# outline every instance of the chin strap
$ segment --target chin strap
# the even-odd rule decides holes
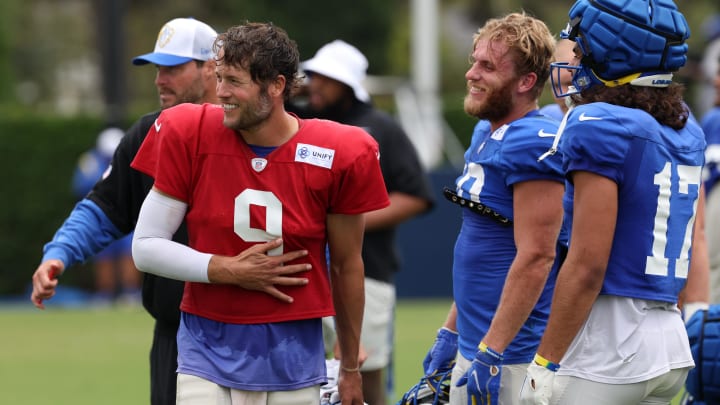
[[[566,126],[568,117],[574,106],[570,106],[568,110],[563,117],[561,122],[555,135],[553,143],[550,149],[540,156],[537,160],[538,162],[543,160],[548,157],[554,155],[557,151],[560,139],[562,134]]]

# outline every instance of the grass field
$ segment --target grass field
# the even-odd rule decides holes
[[[15,309],[0,309],[0,323],[2,330],[0,337],[0,402],[8,404],[149,404],[149,371],[148,358],[153,322],[149,315],[140,308],[130,310],[88,309],[60,310],[51,307],[44,311],[29,308]]]
[[[142,308],[124,309],[53,309],[51,301],[47,310],[40,311],[28,306],[0,307],[0,402],[4,404],[25,405],[50,404],[56,405],[149,404],[149,367],[148,358],[153,321]],[[396,398],[417,382],[421,375],[423,359],[449,309],[449,301],[400,301],[397,310],[395,368]]]

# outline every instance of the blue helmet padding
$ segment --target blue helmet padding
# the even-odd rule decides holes
[[[720,304],[713,304],[706,310],[697,311],[686,324],[692,354],[696,365],[689,373],[686,382],[686,390],[698,401],[704,401],[710,403],[720,403]]]
[[[578,0],[569,11],[571,22],[564,36],[574,40],[578,43],[584,55],[581,63],[589,68],[602,79],[610,80],[640,72],[669,72],[676,71],[686,63],[688,47],[685,42],[691,33],[684,17],[671,0]]]

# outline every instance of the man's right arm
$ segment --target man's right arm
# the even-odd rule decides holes
[[[100,208],[90,200],[86,198],[77,204],[69,216],[56,233],[51,241],[45,245],[42,261],[32,276],[33,289],[30,299],[37,308],[44,309],[43,300],[53,297],[58,283],[57,277],[67,268],[77,263],[82,262],[91,257],[122,235]]]
[[[57,231],[51,241],[44,246],[42,262],[52,259],[57,259],[63,262],[65,268],[84,261],[93,256],[114,241],[124,235],[121,231],[117,229],[101,209],[92,201],[86,198],[77,204],[63,224]]]
[[[136,217],[130,218],[134,207],[121,197],[130,198],[129,187],[124,187],[125,181],[129,181],[129,156],[134,156],[143,137],[157,113],[145,115],[133,125],[123,138],[114,154],[109,173],[102,179],[98,181],[87,197],[77,204],[65,222],[58,230],[52,240],[44,246],[42,261],[32,277],[33,287],[31,299],[37,308],[44,309],[42,301],[53,296],[58,283],[56,279],[66,268],[86,260],[96,254],[115,240],[131,231]],[[136,205],[140,207],[144,194]]]

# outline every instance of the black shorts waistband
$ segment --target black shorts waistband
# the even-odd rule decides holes
[[[475,212],[481,215],[487,216],[495,220],[504,226],[512,226],[512,221],[497,212],[491,208],[479,202],[472,201],[464,198],[456,194],[453,190],[448,187],[444,187],[443,192],[444,196],[450,201],[463,207],[466,207]]]

